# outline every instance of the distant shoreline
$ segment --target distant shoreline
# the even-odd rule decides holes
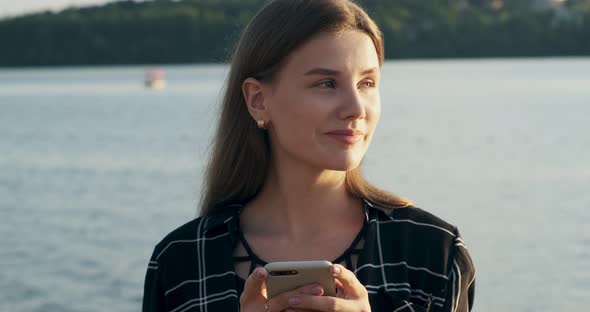
[[[58,66],[98,66],[224,63],[229,59],[242,30],[265,1],[227,2],[220,0],[192,1],[177,1],[167,0],[136,2],[128,0],[96,6],[70,8],[59,12],[48,11],[0,19],[0,35],[3,39],[0,55],[0,68],[12,68]],[[509,1],[420,1],[396,2],[388,0],[357,0],[375,20],[382,30],[385,44],[385,58],[390,60],[469,59],[540,57],[581,57],[590,55],[590,2],[577,0],[557,2],[551,0]]]

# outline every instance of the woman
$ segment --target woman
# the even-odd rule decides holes
[[[367,150],[380,115],[379,81],[384,55],[381,34],[374,22],[355,4],[342,0],[279,0],[271,2],[256,15],[242,35],[234,54],[222,104],[220,120],[207,173],[200,217],[174,230],[156,246],[147,270],[143,307],[147,311],[469,311],[473,303],[475,272],[467,250],[455,227],[412,205],[406,200],[380,190],[365,181],[360,173],[360,163]],[[318,285],[311,285],[267,299],[265,281],[267,273],[262,267],[267,261],[328,260],[334,263],[332,269],[338,288],[338,297],[322,296],[324,290]]]

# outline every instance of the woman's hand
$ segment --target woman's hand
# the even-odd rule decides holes
[[[271,299],[267,299],[266,286],[265,280],[268,274],[268,272],[263,268],[260,267],[255,269],[245,282],[244,290],[240,297],[240,311],[245,312],[278,312],[283,311],[289,308],[289,298],[300,296],[313,297],[322,296],[324,292],[322,287],[317,284],[313,284],[304,286],[292,291],[286,292],[276,296]],[[294,307],[290,311],[305,311],[305,308]]]
[[[337,297],[319,296],[312,296],[304,294],[297,294],[293,295],[288,298],[289,309],[286,311],[312,310],[314,311],[337,312],[353,311],[356,312],[370,312],[371,308],[369,302],[367,290],[357,279],[353,272],[338,264],[334,264],[331,269],[332,273],[336,280],[336,285],[338,289]]]

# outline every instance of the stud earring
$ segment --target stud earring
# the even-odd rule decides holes
[[[258,120],[257,123],[258,128],[263,129],[265,129],[265,121],[263,120]]]

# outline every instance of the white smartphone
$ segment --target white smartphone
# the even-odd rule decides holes
[[[332,263],[328,261],[295,261],[291,262],[275,262],[269,263],[264,267],[269,273],[266,280],[267,292],[268,299],[281,293],[299,288],[299,287],[315,283],[320,284],[324,290],[324,296],[336,296],[336,291],[335,280],[330,270]]]

